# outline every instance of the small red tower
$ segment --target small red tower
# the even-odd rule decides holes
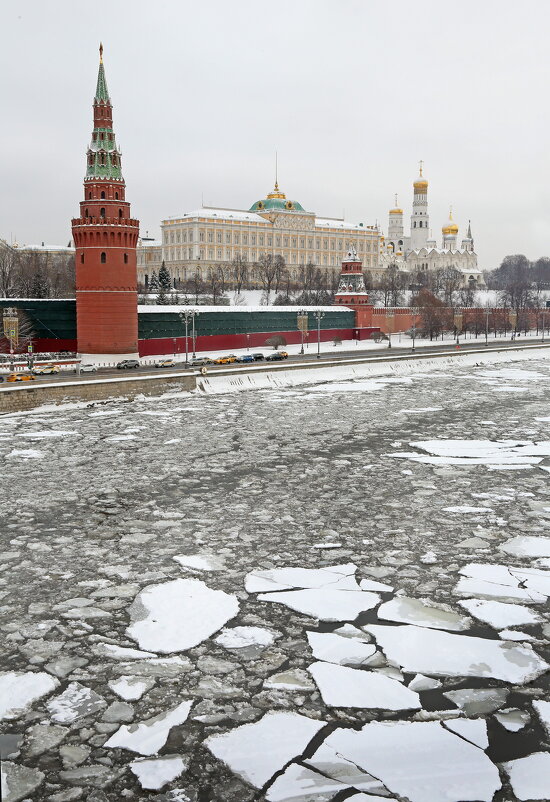
[[[112,124],[112,107],[107,88],[103,63],[103,48],[100,44],[100,62],[94,104],[94,128],[90,145],[87,151],[87,169],[84,181],[84,199],[80,204],[80,217],[72,220],[72,231],[76,252],[76,293],[78,350],[84,356],[112,355],[137,357],[138,347],[137,282],[136,248],[139,231],[139,221],[130,217],[130,205],[125,199],[125,184],[121,169],[121,155],[116,144]]]
[[[355,310],[355,325],[358,329],[372,324],[372,309],[366,289],[362,269],[362,263],[359,259],[355,247],[351,246],[347,256],[342,262],[342,266],[339,284],[334,300],[334,304],[342,304]]]

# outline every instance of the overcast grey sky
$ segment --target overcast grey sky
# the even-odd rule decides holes
[[[0,57],[3,110],[0,174],[0,237],[24,242],[68,243],[71,217],[77,213],[92,122],[91,106],[97,73],[99,40],[105,44],[104,60],[128,195],[143,232],[158,236],[160,220],[207,204],[245,209],[272,189],[275,149],[279,155],[279,182],[286,195],[319,214],[384,225],[396,191],[407,218],[411,210],[412,184],[422,158],[429,183],[430,223],[438,242],[451,204],[462,235],[470,217],[482,269],[494,268],[505,254],[523,252],[530,258],[550,254],[549,109],[549,0],[463,0],[453,3],[428,0],[279,0],[270,3],[257,0],[114,0],[106,6],[70,0],[21,0],[2,4]]]

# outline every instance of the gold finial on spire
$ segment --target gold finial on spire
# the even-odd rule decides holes
[[[103,46],[101,41],[100,44],[99,48],[100,60],[100,64],[103,64]]]
[[[451,221],[453,220],[452,215],[452,205],[450,205],[449,218],[450,222]]]
[[[423,160],[420,160],[419,163],[420,168],[419,170],[419,174],[421,178],[423,175]]]
[[[276,150],[275,155],[275,181],[274,192],[278,192],[279,191],[278,184],[278,154]]]
[[[395,207],[399,206],[398,205],[398,195],[396,192],[395,197]]]

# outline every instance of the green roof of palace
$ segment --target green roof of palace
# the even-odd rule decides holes
[[[305,211],[300,203],[284,198],[269,198],[268,198],[257,201],[250,207],[249,211],[254,212],[258,212],[274,210],[283,211]]]

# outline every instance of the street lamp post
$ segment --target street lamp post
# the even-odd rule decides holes
[[[412,328],[412,353],[415,353],[415,349],[416,329],[416,324],[414,321]]]
[[[320,339],[321,323],[321,319],[324,318],[325,314],[322,310],[314,310],[313,315],[317,321],[317,359],[320,359]]]
[[[487,306],[485,314],[486,315],[485,336],[485,345],[487,348],[488,344],[489,322],[489,309]]]
[[[198,313],[195,309],[187,308],[178,314],[183,323],[184,321],[185,329],[185,367],[188,367],[189,359],[188,361],[189,354],[188,333],[189,325],[189,321],[192,321],[193,349],[193,359],[195,356],[195,322],[194,324],[195,317]]]
[[[192,310],[192,337],[193,351],[192,355],[194,360],[196,357],[196,337],[195,320],[196,316],[200,314],[197,310]]]
[[[300,354],[303,355],[304,353],[304,338],[305,334],[304,317],[306,320],[308,315],[307,310],[300,309],[297,314],[299,322],[299,327],[301,334],[301,345]]]
[[[544,344],[545,338],[545,311],[543,307],[542,316],[542,341]]]

